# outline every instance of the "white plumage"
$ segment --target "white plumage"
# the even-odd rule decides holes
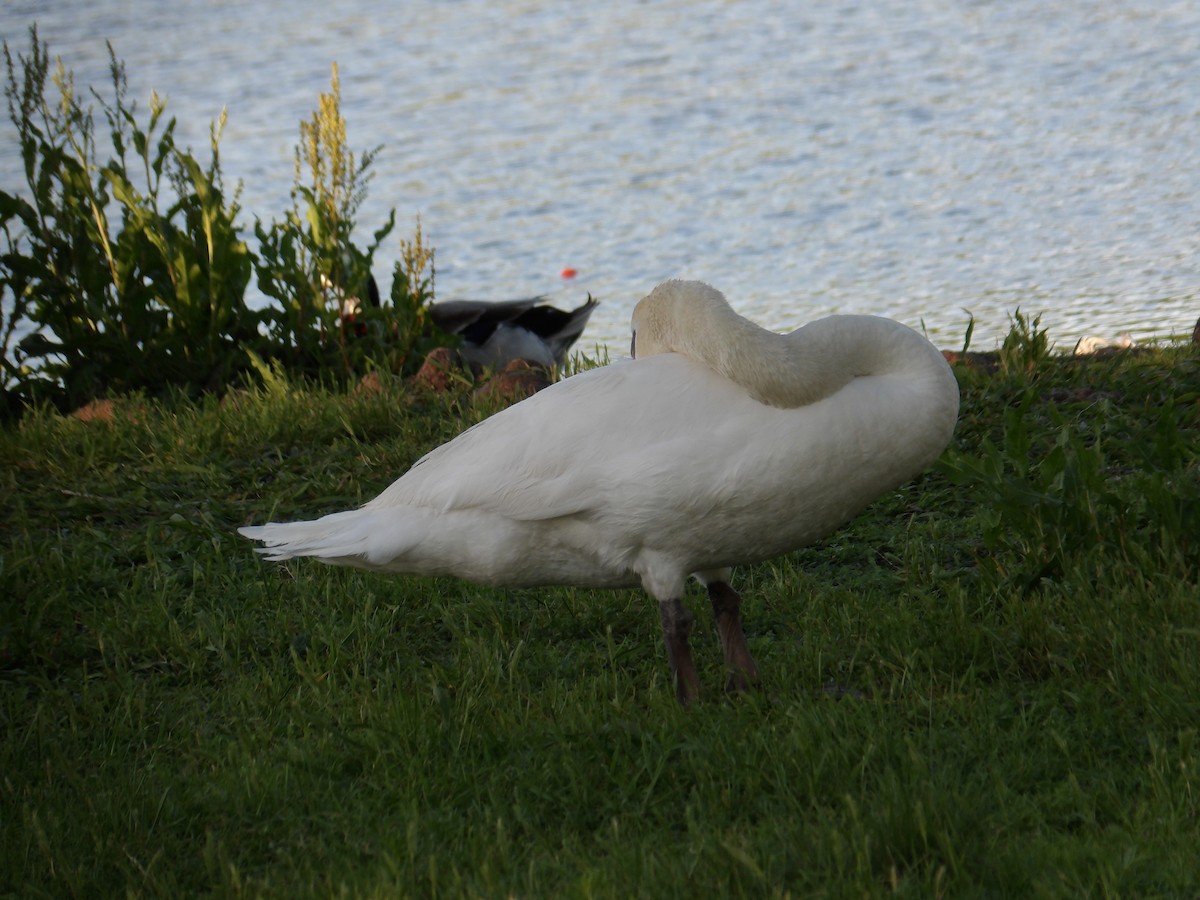
[[[680,701],[691,701],[699,688],[687,643],[692,617],[681,601],[689,575],[708,586],[733,687],[743,687],[759,675],[742,636],[737,594],[728,586],[729,568],[777,556],[811,543],[838,528],[878,497],[927,468],[949,442],[958,413],[958,386],[942,355],[920,335],[890,319],[833,315],[785,335],[771,334],[733,313],[719,292],[695,281],[662,284],[638,304],[633,317],[635,357],[573,376],[491,417],[426,455],[384,492],[360,508],[312,521],[241,528],[241,534],[264,543],[267,559],[311,556],[326,562],[397,573],[455,576],[494,585],[569,585],[612,588],[642,586],[657,599]]]

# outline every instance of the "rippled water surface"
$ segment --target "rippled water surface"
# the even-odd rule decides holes
[[[152,88],[167,97],[184,143],[203,148],[210,120],[229,107],[221,154],[227,179],[243,179],[245,217],[278,218],[288,206],[298,122],[310,114],[336,60],[352,146],[384,145],[361,219],[364,240],[394,206],[404,236],[418,212],[437,251],[439,297],[501,298],[546,292],[565,305],[591,292],[603,301],[585,339],[624,352],[631,305],[660,280],[680,275],[721,286],[738,308],[769,327],[785,328],[833,311],[874,312],[926,327],[942,346],[958,346],[971,311],[979,347],[1004,334],[1010,311],[1040,312],[1055,341],[1069,346],[1081,333],[1189,333],[1200,309],[1200,10],[1193,2],[884,0],[809,3],[743,2],[567,4],[513,0],[287,2],[8,0],[0,10],[0,34],[22,52],[31,21],[82,85],[106,83],[106,36],[126,63],[132,96],[144,103]],[[0,127],[0,176],[7,191],[23,189],[11,124]],[[389,271],[399,243],[391,238],[379,256]],[[568,265],[580,273],[571,283],[558,275]]]

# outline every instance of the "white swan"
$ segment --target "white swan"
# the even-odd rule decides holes
[[[708,588],[733,689],[757,680],[759,674],[742,635],[738,596],[729,586],[730,567],[766,559],[805,546],[843,525],[876,498],[929,467],[950,440],[958,412],[958,384],[939,351],[914,331],[889,319],[833,315],[785,335],[771,334],[737,315],[717,290],[696,282],[670,281],[659,286],[638,304],[633,315],[633,357],[568,378],[472,427],[419,460],[407,473],[362,508],[307,522],[241,528],[240,533],[267,545],[260,551],[273,561],[308,555],[326,562],[389,572],[454,576],[492,585],[568,585],[615,588],[641,585],[657,600],[677,696],[685,704],[698,695],[698,681],[687,641],[693,616],[682,604],[686,580],[693,575]]]

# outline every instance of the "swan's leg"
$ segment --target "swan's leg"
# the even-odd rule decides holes
[[[706,587],[712,606],[722,647],[725,664],[729,672],[726,688],[727,692],[744,691],[760,680],[759,671],[746,643],[740,613],[741,596],[724,580],[715,580],[707,583]]]
[[[675,684],[677,698],[682,705],[688,705],[698,697],[699,689],[699,681],[693,661],[688,640],[695,616],[677,599],[659,601],[660,615],[671,673]]]

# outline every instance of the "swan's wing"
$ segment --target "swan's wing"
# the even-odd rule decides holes
[[[415,506],[443,510],[475,508],[519,520],[539,520],[585,514],[612,506],[614,492],[624,493],[685,462],[687,454],[704,439],[705,409],[718,416],[727,403],[746,398],[739,389],[694,363],[673,355],[634,361],[624,361],[568,378],[476,425],[426,455],[366,507]],[[705,380],[705,391],[696,391],[696,379]]]

